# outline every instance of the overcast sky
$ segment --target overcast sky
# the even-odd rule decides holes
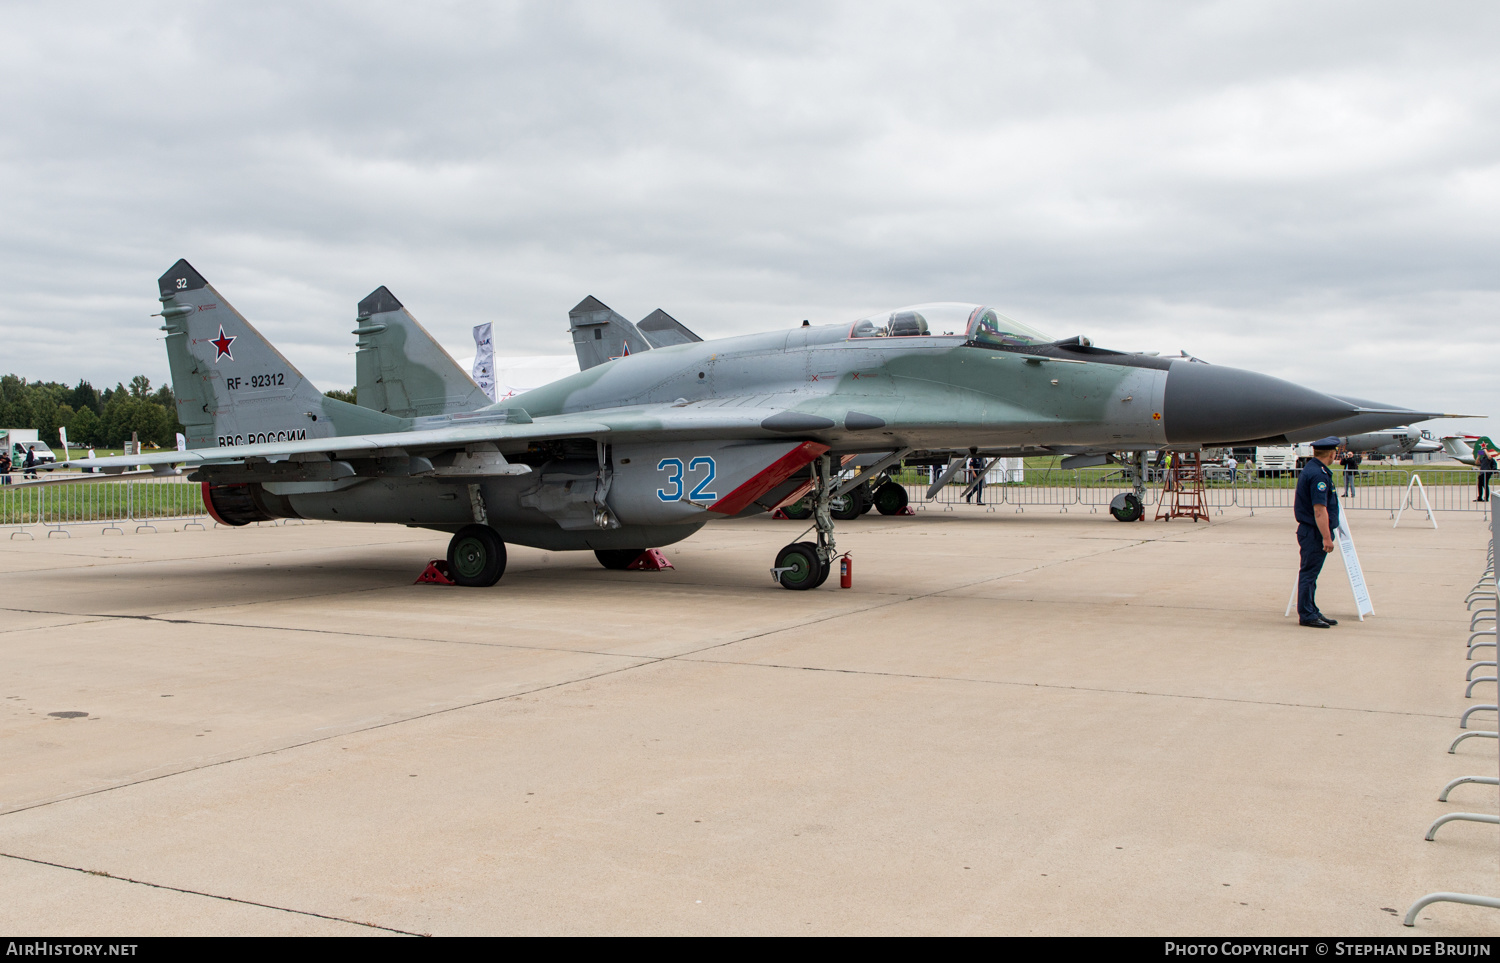
[[[1109,348],[1174,351],[1410,407],[1497,414],[1500,340],[1500,9],[1489,3],[874,3],[201,4],[173,3],[0,5],[0,372],[100,385],[168,372],[156,322],[155,278],[184,256],[322,388],[352,385],[354,304],[384,283],[455,353],[471,354],[470,326],[493,321],[501,354],[567,353],[566,310],[591,293],[634,320],[661,306],[707,338],[856,316],[927,299],[981,301],[1058,337],[1083,333]],[[1495,422],[1447,422],[1438,430],[1472,430]]]

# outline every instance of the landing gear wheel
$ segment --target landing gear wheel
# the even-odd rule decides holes
[[[644,549],[618,549],[614,550],[595,550],[594,554],[604,568],[614,570],[624,570],[646,550]]]
[[[894,482],[887,482],[876,490],[873,497],[874,507],[883,515],[898,515],[908,507],[909,497],[905,487]]]
[[[820,558],[819,563],[820,572],[811,588],[816,588],[825,583],[831,571],[832,566],[827,564],[823,564]],[[815,557],[817,556],[817,547],[816,543],[810,542],[802,542],[800,543],[795,543],[803,546],[814,553]]]
[[[856,491],[851,491],[843,495],[835,496],[830,500],[830,513],[833,519],[843,521],[853,520],[859,517],[861,504]]]
[[[1144,507],[1140,499],[1134,493],[1122,493],[1114,498],[1110,504],[1110,513],[1117,521],[1126,522],[1138,521],[1143,516]]]
[[[815,548],[808,543],[802,542],[786,546],[778,554],[776,561],[776,569],[786,569],[777,573],[777,579],[783,588],[794,590],[807,590],[817,587],[826,576],[825,568],[818,558]]]
[[[805,498],[794,503],[782,507],[782,511],[790,520],[805,520],[811,517],[814,510],[810,499]]]
[[[485,525],[469,525],[459,530],[450,541],[447,556],[450,577],[458,586],[485,587],[495,584],[503,574],[506,564],[506,550],[503,542],[492,528]]]

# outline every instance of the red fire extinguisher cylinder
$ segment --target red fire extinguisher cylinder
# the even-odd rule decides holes
[[[847,554],[841,557],[840,576],[840,587],[844,589],[852,588],[852,558]]]

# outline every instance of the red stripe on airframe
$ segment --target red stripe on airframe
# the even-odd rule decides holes
[[[802,443],[730,493],[709,506],[708,510],[728,515],[738,514],[760,496],[779,485],[798,470],[829,450],[828,446],[811,441]]]
[[[202,499],[208,512],[215,522],[221,525],[229,525],[219,515],[214,505],[210,492],[211,484],[208,482],[202,482]]]

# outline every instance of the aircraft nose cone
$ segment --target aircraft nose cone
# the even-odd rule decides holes
[[[1349,403],[1278,378],[1239,369],[1186,361],[1174,361],[1169,370],[1164,397],[1163,428],[1169,444],[1201,444],[1259,440],[1349,416],[1357,409]]]

